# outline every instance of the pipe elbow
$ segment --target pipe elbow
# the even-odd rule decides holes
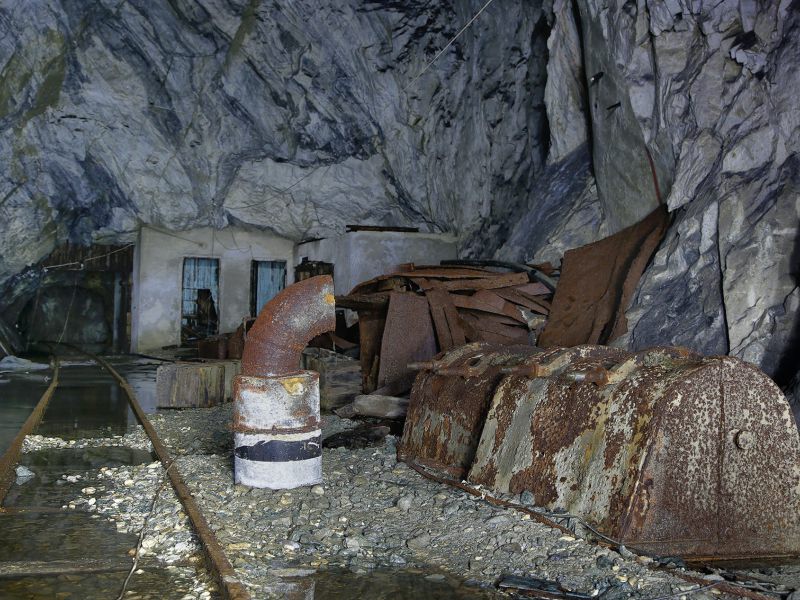
[[[295,372],[299,369],[301,354],[309,341],[318,335],[335,330],[335,302],[332,276],[322,275],[303,280],[284,289],[263,307],[247,336],[242,355],[242,375],[266,377]]]

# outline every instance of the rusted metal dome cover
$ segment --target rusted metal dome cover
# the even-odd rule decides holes
[[[401,443],[398,447],[398,457],[429,467],[460,479],[464,477],[471,467],[487,413],[497,384],[504,376],[501,368],[516,364],[540,350],[529,346],[504,347],[477,341],[440,354],[417,376],[412,390]]]
[[[398,457],[456,476],[497,491],[515,494],[530,490],[538,506],[575,513],[608,536],[646,553],[703,559],[800,556],[800,435],[783,393],[763,372],[735,357],[703,357],[680,348],[656,348],[634,354],[600,345],[542,350],[470,344],[441,355],[416,378]]]
[[[538,505],[576,513],[614,539],[649,553],[709,559],[800,555],[800,436],[784,395],[766,375],[751,365],[732,357],[704,357],[674,348],[654,349],[634,354],[593,346],[554,350],[528,358],[527,362],[543,366],[537,378],[511,374],[499,383],[487,416],[469,480],[507,493],[532,492]],[[593,381],[580,380],[586,373],[604,374]]]

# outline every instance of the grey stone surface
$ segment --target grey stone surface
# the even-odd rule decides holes
[[[548,165],[537,179],[536,187],[530,195],[527,205],[517,214],[506,215],[505,225],[509,231],[504,237],[488,236],[482,242],[483,248],[494,249],[494,258],[520,262],[530,261],[537,262],[549,261],[558,266],[565,251],[597,240],[609,234],[598,197],[594,178],[591,173],[591,158],[587,144],[583,144],[559,161]],[[493,245],[503,240],[503,244],[495,249]],[[497,224],[498,230],[503,224]]]
[[[800,303],[797,275],[798,205],[797,154],[800,149],[800,119],[795,92],[800,88],[800,13],[795,2],[754,3],[750,2],[689,3],[676,1],[606,2],[579,0],[587,77],[599,70],[606,72],[598,84],[590,87],[594,167],[600,198],[612,230],[647,197],[652,174],[631,151],[651,153],[664,200],[673,212],[674,223],[639,287],[628,314],[630,335],[620,342],[636,348],[670,342],[710,353],[730,353],[757,364],[785,386],[797,370],[797,308]],[[612,112],[605,108],[614,99],[622,104]],[[614,203],[624,204],[620,212]]]
[[[43,256],[61,241],[124,240],[143,222],[174,230],[199,226],[249,222],[293,239],[341,231],[347,223],[408,224],[466,235],[487,216],[523,199],[546,154],[544,92],[548,29],[539,3],[495,4],[417,80],[416,75],[482,6],[480,0],[451,4],[418,1],[380,4],[304,1],[280,4],[257,2],[105,0],[98,2],[33,0],[0,2],[0,217],[0,282]]]
[[[629,225],[663,201],[673,213],[673,226],[642,280],[628,315],[630,346],[673,343],[709,352],[729,352],[758,364],[785,386],[795,377],[798,342],[798,197],[800,11],[796,1],[587,0],[494,4],[419,78],[415,77],[484,2],[428,3],[295,2],[287,4],[177,0],[166,4],[111,0],[93,3],[35,0],[0,4],[0,281],[17,290],[35,285],[35,278],[17,274],[62,241],[127,240],[143,222],[173,230],[203,225],[252,224],[294,239],[339,231],[348,223],[412,224],[457,234],[462,257],[558,261],[563,252]]]

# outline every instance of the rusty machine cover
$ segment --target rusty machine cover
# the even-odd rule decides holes
[[[402,439],[398,449],[398,457],[429,467],[460,479],[466,475],[472,463],[495,388],[504,375],[501,369],[519,363],[540,350],[530,346],[502,346],[481,342],[477,342],[458,347],[449,352],[438,354],[416,379],[412,391]]]
[[[678,348],[659,348],[633,354],[601,346],[581,346],[567,349],[558,348],[525,357],[492,384],[495,389],[468,476],[470,482],[508,493],[532,492],[537,505],[574,513],[611,538],[648,554],[677,555],[700,560],[795,556],[800,554],[800,436],[786,400],[780,390],[760,369],[731,357],[703,357]],[[429,432],[417,454],[423,455],[452,436],[452,428]],[[463,398],[450,397],[450,405],[434,405],[441,422],[459,411]],[[402,447],[406,449],[417,424],[407,423]],[[415,389],[417,394],[438,395],[435,389]],[[453,386],[443,379],[438,382],[440,390]],[[450,456],[441,448],[436,455],[443,460]],[[431,375],[422,374],[417,383]]]

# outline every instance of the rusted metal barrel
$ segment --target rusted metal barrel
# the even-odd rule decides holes
[[[312,371],[301,371],[289,375],[264,378],[260,377],[236,376],[234,383],[234,469],[236,482],[253,487],[284,489],[317,484],[322,480],[322,455],[319,398],[319,375]]]
[[[441,471],[460,479],[465,476],[472,464],[487,412],[497,384],[504,376],[502,368],[520,364],[527,357],[540,351],[527,345],[506,347],[479,342],[463,346],[439,355],[431,363],[416,365],[423,368],[413,387],[402,440],[398,448],[398,457]]]
[[[525,358],[496,384],[467,480],[506,493],[531,492],[539,506],[577,514],[604,534],[642,552],[703,560],[800,556],[800,437],[784,395],[765,374],[745,362],[729,357],[703,357],[675,347],[632,353],[592,345],[565,349],[553,349]],[[456,401],[436,407],[441,413],[458,410]]]
[[[264,306],[247,337],[242,357],[242,374],[234,378],[234,461],[235,481],[248,486],[282,489],[313,485],[322,481],[319,375],[312,371],[298,371],[302,351],[310,339],[335,327],[335,313],[332,277],[320,276],[289,286]]]

